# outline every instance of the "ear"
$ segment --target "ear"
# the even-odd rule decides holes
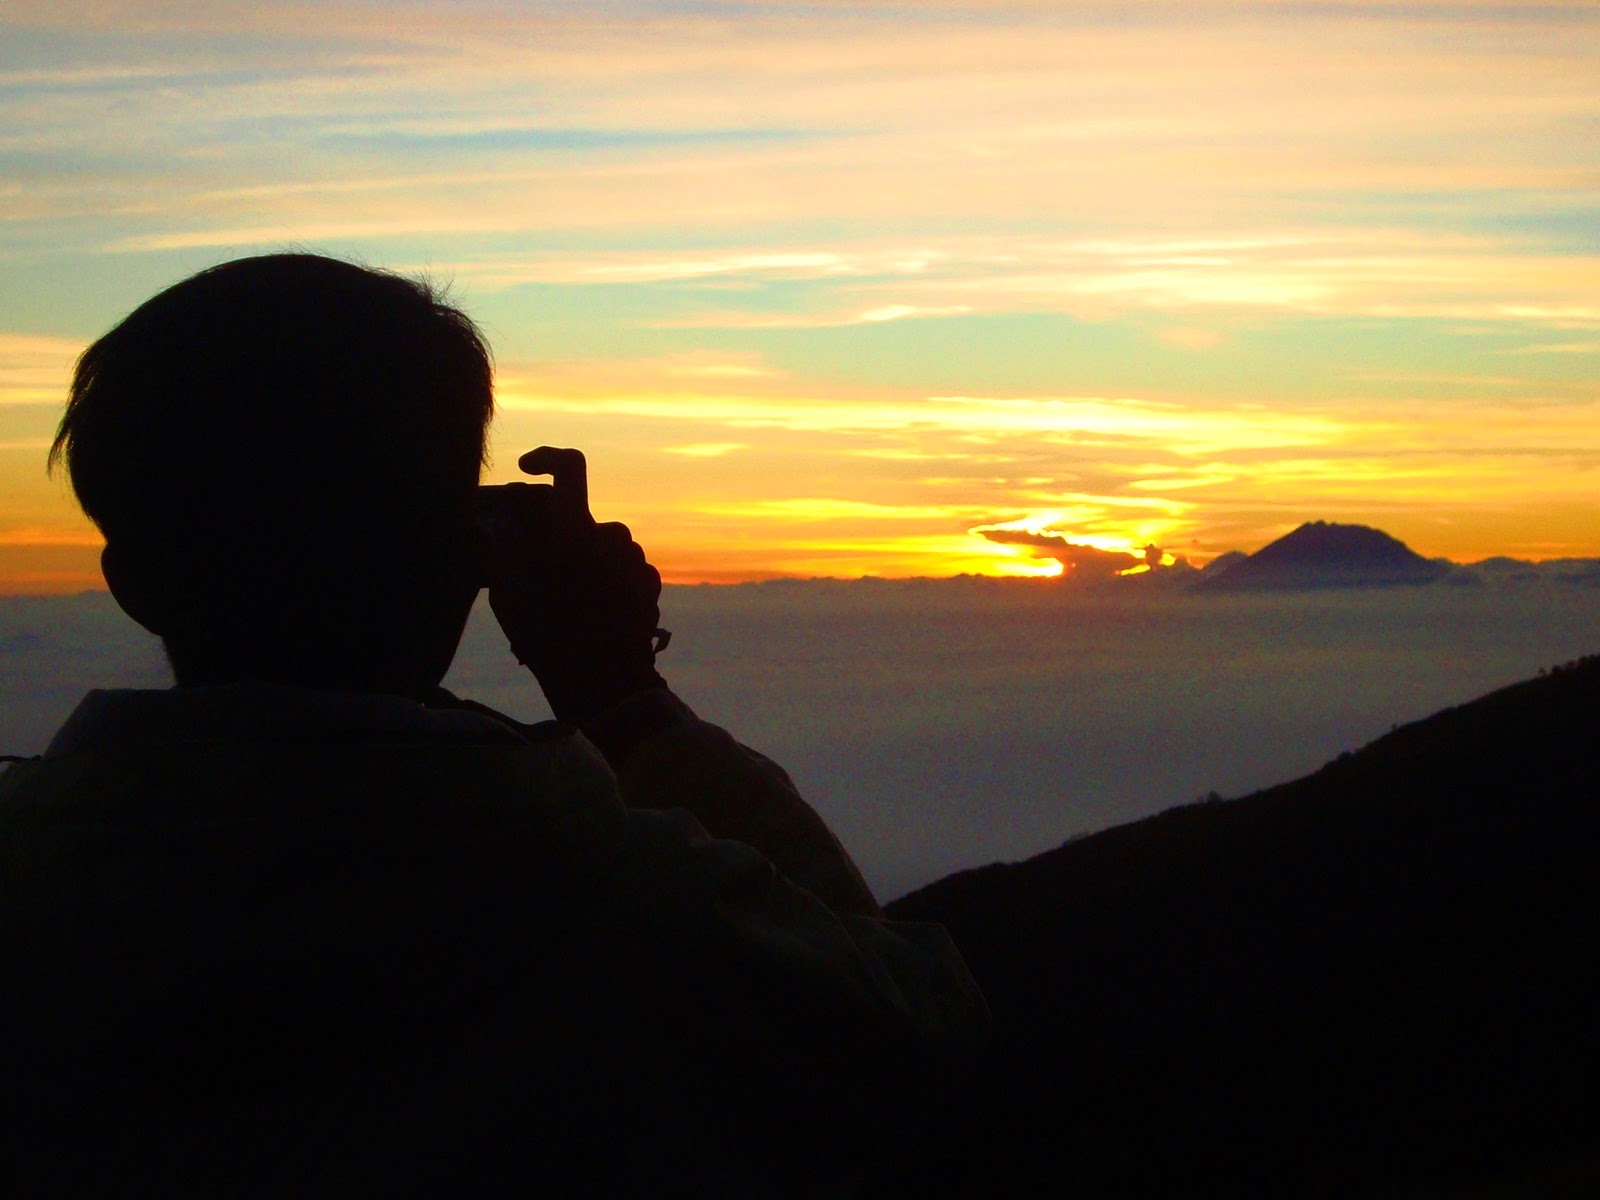
[[[168,623],[163,591],[146,573],[140,570],[136,557],[108,543],[101,553],[101,568],[111,594],[125,613],[152,634],[163,636]]]

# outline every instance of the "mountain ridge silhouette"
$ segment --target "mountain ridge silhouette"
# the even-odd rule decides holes
[[[1594,784],[1593,728],[1600,709],[1600,657],[1593,657],[1404,726],[1310,775],[1235,800],[1193,804],[1083,838],[1020,863],[992,865],[952,875],[889,905],[893,918],[940,921],[952,932],[991,1001],[998,1039],[986,1071],[936,1121],[881,1195],[1030,1194],[1044,1178],[1061,1194],[1127,1197],[1187,1195],[1467,1196],[1600,1194],[1600,1159],[1594,1133],[1600,1113],[1600,953],[1600,812]]]
[[[1449,573],[1450,566],[1424,558],[1393,536],[1370,526],[1319,521],[1307,522],[1251,554],[1201,572],[1190,589],[1196,592],[1286,590],[1386,586],[1429,583]]]

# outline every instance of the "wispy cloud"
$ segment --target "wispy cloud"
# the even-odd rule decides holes
[[[714,258],[701,258],[636,263],[600,264],[580,269],[580,277],[609,281],[648,282],[683,279],[729,274],[795,274],[808,277],[856,273],[860,269],[839,254],[812,252],[785,252],[787,253],[739,254]]]
[[[711,442],[709,443],[695,443],[663,447],[664,453],[694,458],[717,458],[749,448],[749,444],[742,442]]]
[[[772,518],[786,522],[813,523],[844,520],[899,521],[947,520],[962,516],[961,510],[947,506],[923,506],[899,504],[883,504],[823,497],[764,499],[697,505],[696,511],[719,516]]]
[[[649,322],[655,327],[669,329],[785,330],[838,328],[860,325],[871,325],[910,319],[931,319],[964,315],[973,311],[971,305],[945,305],[941,306],[894,304],[854,312],[827,314],[724,312]]]
[[[1581,355],[1591,355],[1600,354],[1600,340],[1590,340],[1540,344],[1508,348],[1503,353],[1522,355],[1542,355],[1549,354],[1566,355],[1570,354]]]
[[[910,318],[1058,311],[1103,320],[1129,311],[1189,314],[1205,310],[1400,318],[1597,323],[1600,312],[1592,281],[1600,272],[1600,253],[1536,253],[1505,236],[1350,227],[1288,230],[1272,237],[1254,236],[1044,240],[1031,233],[931,236],[912,248],[890,242],[850,242],[765,254],[737,248],[716,256],[604,251],[590,260],[556,255],[480,259],[460,265],[457,276],[492,288],[537,283],[585,285],[796,280],[827,282],[829,307],[789,312],[738,306],[650,320],[660,328],[825,328]],[[1163,327],[1161,340],[1192,349],[1212,348],[1225,340],[1219,330],[1186,322]],[[285,231],[233,231],[215,234],[238,242]],[[373,225],[370,236],[397,236],[409,231]],[[127,248],[165,244],[125,242]]]
[[[770,427],[817,431],[879,431],[938,430],[954,438],[975,434],[1018,435],[1070,445],[1075,440],[1109,437],[1156,444],[1173,453],[1210,454],[1219,448],[1304,446],[1349,440],[1371,425],[1370,419],[1358,421],[1292,411],[1269,412],[1246,406],[1212,409],[1128,398],[937,396],[914,400],[832,399],[816,396],[742,394],[699,394],[671,388],[656,393],[563,395],[540,390],[530,381],[511,376],[503,380],[498,402],[509,411],[591,413],[720,424],[733,429]]]
[[[29,405],[59,405],[64,402],[74,363],[84,348],[84,343],[70,338],[0,332],[0,406]]]

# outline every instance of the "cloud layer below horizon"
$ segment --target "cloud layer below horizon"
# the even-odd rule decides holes
[[[1592,4],[883,4],[129,3],[107,18],[12,0],[0,16],[0,497],[0,591],[92,586],[96,539],[41,468],[74,354],[132,306],[185,273],[238,254],[306,246],[447,279],[496,344],[500,366],[497,480],[527,444],[562,442],[589,450],[599,515],[627,520],[674,580],[735,579],[780,574],[1040,573],[1055,563],[981,529],[1024,525],[1103,552],[1139,554],[1149,542],[1196,558],[1260,545],[1309,517],[1385,527],[1429,556],[1600,554],[1593,512],[1600,429],[1600,16]]]

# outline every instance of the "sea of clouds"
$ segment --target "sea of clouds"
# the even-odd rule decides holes
[[[674,637],[660,664],[678,692],[705,716],[784,764],[855,855],[881,897],[891,898],[962,867],[1026,857],[1073,837],[1217,792],[1230,797],[1304,773],[1400,724],[1600,648],[1600,588],[1545,574],[1477,586],[1205,597],[1152,591],[1071,589],[1039,581],[817,581],[667,589],[661,608]],[[90,686],[160,687],[172,682],[158,645],[119,612],[104,592],[68,597],[0,598],[0,753],[35,754]],[[549,715],[536,687],[510,657],[485,605],[479,605],[446,686],[528,721]]]

